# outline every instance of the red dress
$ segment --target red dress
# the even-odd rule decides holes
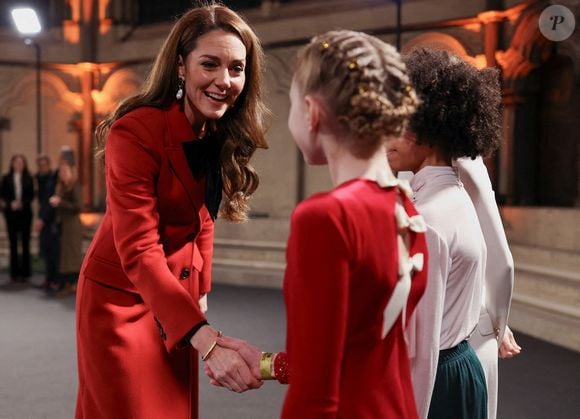
[[[199,294],[209,292],[213,236],[213,222],[204,204],[204,182],[195,180],[189,167],[182,143],[195,138],[191,125],[176,104],[165,110],[147,107],[136,109],[115,122],[107,139],[106,152],[107,210],[86,256],[81,271],[77,296],[77,336],[79,385],[76,419],[131,418],[184,419],[198,418],[198,355],[189,344],[180,349],[180,342],[194,326],[205,319],[199,308]]]
[[[339,418],[355,419],[417,418],[413,394],[407,350],[400,316],[386,337],[382,340],[383,312],[398,278],[397,226],[395,215],[396,196],[401,196],[403,206],[410,217],[417,214],[410,200],[395,187],[383,189],[375,181],[356,179],[344,183],[330,192],[316,195],[298,205],[292,216],[287,252],[287,268],[284,281],[284,291],[287,314],[287,347],[290,382],[282,413],[283,419]],[[408,319],[426,287],[426,267],[414,276],[406,312]],[[427,252],[424,235],[411,232],[410,255]]]

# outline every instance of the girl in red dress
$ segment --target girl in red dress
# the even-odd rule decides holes
[[[263,378],[275,377],[289,384],[281,418],[354,418],[361,419],[416,418],[417,413],[413,396],[404,332],[405,322],[413,311],[426,285],[424,225],[402,187],[388,167],[385,144],[386,137],[401,135],[418,102],[399,55],[393,47],[372,36],[352,31],[333,31],[314,38],[300,53],[290,92],[291,107],[288,124],[297,145],[308,163],[314,165],[328,165],[334,188],[328,192],[316,194],[298,205],[292,214],[284,287],[287,316],[287,353],[261,355],[240,349],[246,359],[259,369]],[[235,348],[237,343],[231,339],[220,339],[218,344]]]

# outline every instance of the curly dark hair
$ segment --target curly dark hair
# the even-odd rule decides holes
[[[417,111],[411,118],[410,127],[420,143],[439,147],[450,158],[488,156],[499,146],[501,135],[501,95],[498,70],[493,68],[478,69],[457,56],[445,51],[420,48],[412,51],[405,59],[407,69],[414,87],[422,102]]]

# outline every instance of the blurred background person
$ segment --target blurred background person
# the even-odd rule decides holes
[[[76,159],[75,154],[71,147],[67,145],[63,145],[60,149],[59,160],[59,165],[63,160],[67,162],[70,166],[75,167],[76,167]],[[58,168],[57,171],[58,173]]]
[[[49,198],[55,194],[58,172],[51,169],[51,165],[50,158],[46,155],[39,155],[37,159],[37,172],[35,176],[37,184],[38,212],[38,218],[35,225],[35,230],[39,235],[39,256],[44,260],[45,270],[45,282],[41,285],[47,289],[57,285],[58,263],[59,256],[58,251],[59,238],[58,233],[58,226],[56,220],[56,209],[49,202]]]
[[[1,197],[4,202],[4,213],[10,246],[10,274],[12,281],[18,282],[27,280],[31,276],[30,242],[32,216],[31,203],[34,197],[34,191],[33,180],[28,170],[26,158],[21,154],[14,154],[11,159],[9,172],[3,176],[1,184]],[[22,248],[19,253],[19,244]]]
[[[81,186],[78,180],[76,168],[71,163],[71,159],[61,158],[56,186],[55,194],[49,198],[50,205],[56,209],[56,218],[60,229],[59,242],[58,281],[52,289],[67,294],[76,291],[76,283],[82,260],[82,240],[83,232],[80,217],[82,206],[82,199]]]

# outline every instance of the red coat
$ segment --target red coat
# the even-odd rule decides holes
[[[199,295],[210,290],[212,248],[213,242],[213,222],[204,204],[204,181],[194,179],[181,144],[196,138],[191,125],[177,104],[166,110],[146,107],[136,109],[116,121],[111,128],[105,151],[107,195],[107,210],[85,258],[81,271],[77,299],[77,330],[79,385],[76,417],[85,419],[100,418],[197,418],[198,402],[197,354],[190,345],[180,348],[179,342],[197,324],[206,319],[199,308]]]
[[[383,313],[398,278],[397,227],[395,218],[396,188],[382,189],[375,182],[367,180],[353,180],[342,184],[329,193],[318,194],[301,203],[293,212],[287,251],[287,267],[283,284],[287,314],[287,348],[290,382],[282,414],[283,419],[311,418],[322,419],[417,419],[406,344],[400,316],[386,337],[382,339]],[[414,275],[406,313],[409,318],[426,287],[427,266]],[[423,253],[426,261],[427,250],[424,235],[409,231],[411,238],[410,254]],[[409,217],[418,214],[411,202],[404,196],[403,205]]]

